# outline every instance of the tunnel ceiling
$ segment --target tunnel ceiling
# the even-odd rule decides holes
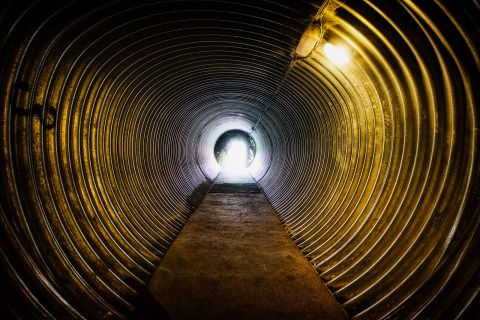
[[[105,1],[100,4],[82,1],[12,1],[3,5],[0,21],[1,220],[2,312],[10,318],[128,318],[159,262],[220,171],[213,153],[214,142],[224,132],[237,129],[252,133],[258,153],[250,169],[291,236],[351,317],[362,319],[437,319],[472,318],[479,315],[479,207],[480,199],[478,121],[480,90],[479,28],[480,6],[477,2],[348,1],[344,3],[295,1],[257,1],[249,5],[227,1]],[[320,16],[323,35],[307,58],[293,55],[306,26]],[[335,66],[321,50],[326,42],[340,43],[350,48],[351,62]]]

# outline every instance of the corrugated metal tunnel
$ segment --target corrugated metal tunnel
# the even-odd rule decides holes
[[[480,97],[480,4],[476,1],[347,1],[343,3],[312,1],[258,1],[248,4],[225,1],[105,1],[101,4],[82,1],[9,1],[0,14],[1,180],[1,313],[10,318],[128,318],[157,265],[220,171],[213,152],[216,140],[227,130],[249,131],[256,142],[256,155],[250,170],[294,240],[351,317],[362,319],[468,319],[479,315],[480,262],[479,249],[480,199],[478,121]],[[293,54],[303,33],[313,21],[319,24],[321,37],[305,57]],[[322,50],[326,42],[349,48],[350,62],[335,65]]]

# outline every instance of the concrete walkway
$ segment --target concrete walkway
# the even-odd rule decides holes
[[[250,177],[238,177],[234,179],[222,174],[197,210],[191,217],[163,259],[148,285],[148,289],[137,309],[133,319],[347,319],[347,315],[319,278],[315,271],[294,244],[264,196]]]

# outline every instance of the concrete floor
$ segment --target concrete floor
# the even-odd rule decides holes
[[[264,196],[249,176],[230,178],[224,173],[218,178],[216,183],[201,205],[191,217],[167,253],[150,281],[147,291],[137,308],[134,319],[348,319],[345,312],[319,278],[315,271],[294,244]]]

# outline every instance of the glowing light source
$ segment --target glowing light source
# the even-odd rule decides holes
[[[248,149],[246,143],[240,140],[234,140],[229,143],[227,152],[223,164],[224,168],[229,169],[235,169],[246,168],[248,164]]]
[[[350,60],[349,52],[346,49],[339,46],[334,45],[330,43],[326,43],[324,46],[324,51],[329,60],[331,60],[334,64],[341,65],[348,63]]]

